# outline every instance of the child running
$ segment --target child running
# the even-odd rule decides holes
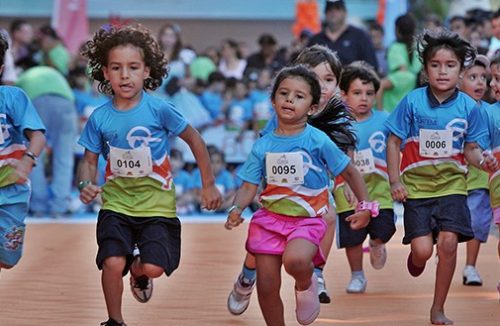
[[[302,64],[282,69],[276,77],[271,94],[271,100],[277,116],[277,128],[256,141],[249,156],[238,175],[244,181],[236,194],[233,205],[229,210],[226,228],[231,229],[244,221],[240,214],[252,201],[262,180],[266,179],[266,184],[259,197],[263,207],[255,212],[249,226],[246,249],[256,257],[257,277],[257,290],[260,307],[267,325],[284,325],[284,309],[280,296],[281,274],[281,264],[295,280],[296,306],[296,319],[302,325],[313,323],[320,311],[316,277],[313,276],[313,267],[324,262],[322,251],[318,249],[326,230],[326,222],[320,217],[328,211],[329,205],[328,196],[329,172],[336,176],[340,174],[349,181],[356,196],[360,201],[355,214],[347,218],[354,230],[367,226],[370,219],[370,208],[377,205],[366,201],[368,196],[361,176],[350,162],[349,158],[335,145],[325,133],[307,124],[308,117],[316,112],[321,95],[320,85],[315,74]]]
[[[342,72],[342,66],[336,54],[326,47],[321,45],[314,45],[303,49],[293,63],[298,64],[303,64],[311,68],[316,75],[320,83],[321,89],[321,96],[318,107],[318,113],[316,116],[325,109],[331,98],[333,98],[337,90],[337,84]],[[240,315],[249,307],[250,299],[255,283],[256,274],[255,267],[255,259],[251,254],[247,253],[242,269],[235,282],[232,290],[229,295],[227,303],[228,310],[235,315]],[[329,254],[334,240],[336,219],[336,214],[333,204],[333,199],[330,195],[330,209],[323,217],[327,224],[327,230],[325,236],[321,242],[321,248],[324,254],[326,260]],[[315,266],[314,272],[318,280],[318,286],[319,298],[321,303],[330,303],[331,301],[323,275],[323,271],[324,263],[319,266]],[[336,143],[342,150],[346,151],[350,144],[354,147],[354,138],[351,136],[350,131],[340,130],[342,132],[337,132],[333,138]],[[338,100],[337,102],[330,103],[329,117],[334,110],[337,116],[342,118],[342,113],[345,109]],[[277,119],[275,113],[271,120],[261,132],[262,135],[272,132],[277,127]],[[309,122],[328,122],[323,116],[318,119],[309,119]],[[343,124],[333,123],[327,127],[341,128]]]
[[[463,284],[469,286],[482,286],[482,280],[476,267],[476,264],[481,244],[486,242],[489,234],[492,217],[488,188],[488,174],[484,171],[479,170],[473,166],[469,166],[469,170],[467,174],[467,202],[471,216],[471,226],[474,234],[474,238],[466,242],[466,264],[463,270]],[[485,111],[490,104],[482,100],[487,90],[488,71],[490,63],[488,58],[483,55],[477,55],[473,63],[465,69],[460,79],[459,84],[459,89],[472,97],[477,102],[482,115],[486,114]]]
[[[31,189],[28,177],[39,156],[45,145],[45,128],[35,108],[24,91],[17,87],[7,86],[0,86],[0,269],[10,269],[18,263],[22,255],[25,232],[25,225],[24,221],[28,213]],[[5,54],[8,48],[8,43],[3,33],[0,32],[0,75],[3,71]]]
[[[148,94],[145,90],[154,90],[159,86],[165,73],[166,58],[149,30],[140,25],[121,27],[112,27],[99,30],[87,44],[83,54],[88,57],[92,78],[98,81],[100,91],[112,96],[112,100],[96,109],[90,117],[83,131],[79,142],[85,149],[79,186],[81,199],[86,205],[102,192],[103,205],[98,215],[97,230],[98,251],[96,261],[98,268],[102,270],[102,285],[109,318],[100,325],[125,325],[121,307],[123,287],[123,276],[130,270],[130,283],[133,296],[140,302],[146,302],[151,298],[153,287],[152,279],[160,277],[164,273],[168,276],[178,267],[180,256],[180,220],[176,217],[175,190],[169,160],[169,135],[177,135],[189,145],[199,166],[203,185],[201,190],[202,206],[210,210],[218,208],[221,203],[221,197],[215,185],[208,153],[204,142],[200,136],[171,104]],[[107,159],[106,181],[102,188],[95,184],[98,157],[101,153]]]
[[[345,249],[351,272],[351,279],[346,289],[347,293],[362,293],[366,291],[367,282],[363,270],[363,243],[368,235],[370,236],[369,244],[370,250],[370,262],[373,268],[380,269],[384,267],[387,255],[385,245],[395,233],[395,219],[387,174],[386,151],[386,141],[388,137],[389,131],[384,125],[388,115],[384,112],[372,110],[377,91],[380,85],[380,81],[375,71],[367,64],[363,62],[354,62],[344,68],[339,85],[342,97],[350,109],[356,120],[353,127],[357,137],[357,145],[354,157],[355,166],[364,177],[364,181],[367,186],[370,200],[378,200],[380,204],[380,211],[377,217],[371,220],[367,227],[359,230],[351,230],[349,222],[345,220],[354,212],[356,201],[348,185],[344,183],[341,177],[336,178],[334,196],[339,217],[338,222],[338,246]]]
[[[403,244],[411,244],[411,249],[407,261],[408,272],[415,278],[424,272],[426,261],[432,257],[433,244],[438,243],[436,248],[438,259],[433,302],[430,311],[430,320],[433,324],[446,325],[454,323],[445,316],[444,306],[456,265],[457,244],[472,239],[473,235],[466,198],[467,193],[465,176],[467,169],[465,158],[469,164],[491,172],[497,168],[497,163],[491,155],[483,157],[481,149],[476,144],[487,132],[481,128],[480,114],[476,102],[456,88],[465,63],[474,60],[475,50],[471,45],[456,34],[443,29],[424,32],[418,40],[418,50],[429,85],[415,90],[405,96],[388,118],[386,125],[391,133],[388,140],[387,149],[388,169],[392,198],[404,203],[404,221],[405,233]],[[400,155],[402,151],[402,157],[400,166]]]
[[[487,111],[489,138],[488,136],[489,143],[484,146],[489,147],[497,161],[500,161],[500,54],[493,58],[490,65],[492,77],[490,84],[496,102],[489,107]],[[489,181],[489,189],[491,205],[492,206],[494,222],[500,230],[500,171],[498,170],[494,173],[490,174]],[[498,242],[498,254],[500,259],[500,239]],[[497,286],[500,295],[500,281]]]

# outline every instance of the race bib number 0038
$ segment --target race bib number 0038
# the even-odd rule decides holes
[[[291,153],[266,153],[266,165],[267,183],[277,185],[304,184],[303,161],[303,156],[299,153],[289,152]]]
[[[451,157],[453,150],[453,130],[439,130],[421,129],[419,133],[419,142],[420,140],[419,149],[420,155],[424,157],[435,158]]]
[[[354,155],[355,166],[360,173],[365,174],[369,174],[374,172],[375,170],[375,166],[374,157],[371,149],[369,148],[364,150],[356,151]]]

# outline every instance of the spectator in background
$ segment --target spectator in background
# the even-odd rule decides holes
[[[249,96],[250,100],[252,101],[254,122],[254,130],[258,131],[264,128],[267,123],[271,118],[273,114],[274,110],[271,103],[270,94],[270,89],[272,82],[272,72],[268,69],[263,69],[258,72],[257,77],[256,87],[250,91]]]
[[[221,194],[222,196],[222,204],[217,211],[220,212],[224,212],[231,206],[236,189],[235,177],[227,170],[224,152],[214,145],[208,145],[207,147],[210,157],[212,172],[215,177],[215,185]],[[198,168],[193,171],[193,185],[195,194],[198,194],[201,190],[202,186],[199,168]],[[195,196],[195,198],[200,198],[199,196]],[[199,207],[202,203],[198,203]]]
[[[385,34],[383,26],[382,26],[376,22],[372,22],[369,27],[369,34],[373,43],[376,52],[375,53],[377,61],[378,67],[378,72],[379,77],[385,77],[387,73],[388,69],[388,65],[386,56],[387,49],[384,44],[384,34]]]
[[[452,17],[449,20],[449,29],[454,32],[458,34],[459,36],[465,40],[469,41],[470,39],[469,30],[467,24],[466,17],[457,15]]]
[[[500,49],[500,9],[498,9],[493,15],[490,21],[491,21],[492,33],[493,34],[490,40],[490,42],[489,49],[487,54],[489,58],[491,58],[495,57],[498,53]]]
[[[247,64],[246,60],[241,58],[241,55],[239,51],[238,43],[231,39],[226,39],[222,42],[221,51],[221,58],[219,62],[218,69],[226,78],[232,77],[238,79],[242,79]]]
[[[0,66],[2,66],[3,70],[0,70],[0,84],[5,85],[13,85],[17,79],[17,73],[15,67],[14,59],[11,51],[10,50],[11,45],[11,41],[7,31],[1,28],[0,29],[0,34],[2,34],[2,38],[6,40],[8,43],[9,48],[6,49],[3,62],[0,63]]]
[[[11,24],[9,29],[12,43],[11,51],[14,58],[14,63],[16,67],[17,72],[20,73],[25,70],[33,66],[37,65],[33,57],[35,50],[33,45],[34,33],[32,25],[25,20],[21,19],[15,19]]]
[[[178,215],[185,214],[189,214],[195,211],[194,203],[196,199],[192,190],[193,186],[193,179],[191,175],[185,168],[185,163],[182,152],[180,150],[172,148],[170,154],[170,163],[175,187],[176,201],[176,207]]]
[[[218,71],[215,71],[209,75],[206,88],[201,95],[200,99],[202,104],[209,113],[214,124],[218,124],[224,120],[223,117],[225,111],[228,103],[224,96],[225,90],[226,89],[225,84],[226,79],[222,73]]]
[[[432,30],[441,29],[442,27],[442,20],[438,15],[430,13],[431,14],[426,15],[424,21],[424,29]]]
[[[282,52],[278,51],[277,42],[274,36],[270,34],[263,34],[258,38],[258,43],[260,47],[259,51],[256,52],[250,55],[247,60],[247,65],[245,71],[245,77],[254,72],[265,68],[270,69],[275,73],[280,69],[286,64],[286,59]]]
[[[47,129],[46,134],[47,144],[51,149],[51,181],[49,182],[45,173],[45,151],[41,154],[39,160],[40,164],[33,168],[31,179],[33,192],[31,200],[31,210],[36,215],[43,215],[47,213],[54,217],[65,215],[68,211],[71,195],[73,180],[74,156],[73,157],[74,145],[77,134],[77,115],[74,96],[69,84],[63,75],[55,68],[43,66],[29,68],[19,78],[16,84],[28,94]]]
[[[52,67],[56,69],[60,72],[65,76],[67,76],[69,71],[69,67],[71,58],[70,54],[64,45],[62,41],[55,30],[49,25],[44,25],[39,28],[37,35],[38,40],[40,43],[40,52],[41,56],[40,60],[40,64]]]
[[[239,139],[243,132],[251,128],[253,120],[253,111],[252,102],[249,97],[248,87],[244,80],[234,80],[234,84],[227,90],[231,92],[232,98],[229,104],[227,112],[227,129],[238,131],[240,134]]]
[[[381,82],[380,88],[377,94],[377,108],[392,112],[399,102],[405,95],[416,87],[417,83],[417,77],[422,67],[422,65],[418,57],[417,51],[414,50],[414,37],[416,30],[416,20],[410,13],[397,17],[395,24],[396,34],[396,42],[390,45],[387,56],[388,68],[388,74]]]
[[[325,18],[324,27],[322,31],[314,35],[310,40],[308,46],[316,44],[324,45],[337,53],[342,64],[346,65],[354,61],[365,61],[371,65],[378,72],[378,65],[373,44],[366,32],[358,28],[347,23],[347,12],[344,0],[327,0],[325,7]]]

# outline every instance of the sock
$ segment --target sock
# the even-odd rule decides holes
[[[352,278],[365,278],[364,271],[362,270],[358,270],[360,271],[352,271],[351,274]]]
[[[316,277],[324,278],[323,277],[323,273],[322,275],[323,269],[320,267],[315,267],[313,272]]]
[[[241,274],[243,275],[243,283],[248,284],[249,284],[253,283],[256,279],[256,269],[251,269],[249,268],[245,265],[244,264],[242,270]]]

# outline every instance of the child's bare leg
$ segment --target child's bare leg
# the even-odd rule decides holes
[[[433,247],[433,243],[432,234],[423,236],[412,239],[410,244],[411,248],[413,262],[416,266],[421,267],[425,265],[427,261],[432,257]]]
[[[466,244],[466,265],[468,265],[475,266],[476,264],[480,248],[480,241],[476,239],[471,239],[473,240],[469,240]]]
[[[270,326],[284,326],[284,314],[283,303],[280,297],[281,277],[281,268],[282,260],[281,256],[273,255],[256,255],[257,279],[257,291],[259,303],[262,312],[267,325]]]
[[[444,313],[444,306],[450,286],[453,275],[456,265],[456,259],[458,239],[456,234],[452,232],[441,231],[438,236],[437,251],[439,260],[437,265],[434,298],[430,313],[430,317],[432,324],[443,325],[449,325],[453,324],[453,321],[447,318]]]
[[[313,243],[307,240],[298,238],[290,241],[287,245],[283,257],[283,265],[287,273],[291,275],[296,280],[295,287],[298,291],[307,290],[311,285],[311,279],[314,267],[314,265],[312,261],[318,249]]]
[[[256,269],[256,260],[255,256],[247,252],[244,263],[245,266],[250,269]]]
[[[363,251],[362,244],[361,244],[354,246],[345,248],[347,258],[350,266],[351,272],[364,270],[363,269]]]
[[[122,312],[121,309],[122,305],[123,283],[123,278],[122,273],[125,267],[126,262],[125,257],[109,257],[103,261],[101,280],[104,295],[109,318],[111,318],[118,322],[123,322]]]
[[[320,247],[323,253],[325,260],[327,259],[331,250],[333,244],[336,228],[336,213],[335,208],[330,206],[328,213],[321,218],[327,223],[327,228],[324,236],[320,243]],[[324,266],[317,266],[322,268]]]

